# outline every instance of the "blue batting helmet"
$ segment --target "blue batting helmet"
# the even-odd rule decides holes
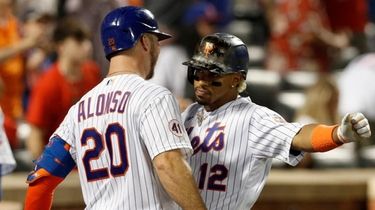
[[[207,36],[203,38],[196,52],[193,56],[191,60],[184,62],[183,65],[188,65],[188,80],[192,83],[196,68],[197,69],[201,69],[208,70],[214,73],[221,74],[225,74],[238,72],[242,74],[245,80],[249,65],[249,57],[248,50],[245,44],[237,37],[233,35],[224,33],[216,33]]]
[[[114,9],[109,13],[106,16],[102,22],[101,29],[101,38],[105,53],[107,59],[109,59],[117,53],[131,48],[134,46],[142,34],[147,33],[152,33],[157,36],[159,41],[166,39],[171,37],[171,35],[159,31],[158,24],[153,15],[149,10],[143,8],[132,6],[128,6]]]

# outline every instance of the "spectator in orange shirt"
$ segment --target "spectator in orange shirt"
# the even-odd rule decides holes
[[[10,144],[14,148],[18,146],[18,145],[15,133],[16,133],[16,121],[23,118],[22,99],[22,95],[24,88],[23,80],[24,72],[24,60],[23,53],[28,50],[42,43],[43,31],[43,24],[35,24],[24,27],[19,23],[13,12],[14,0],[0,0],[0,105],[3,109],[4,115],[4,125]],[[21,30],[25,35],[23,38],[21,35]]]
[[[53,38],[56,45],[57,59],[56,63],[51,66],[41,77],[31,92],[31,96],[29,106],[27,112],[27,120],[31,128],[31,132],[26,142],[27,147],[33,157],[39,156],[43,149],[44,145],[48,143],[49,137],[58,126],[63,119],[69,108],[73,104],[83,95],[100,81],[100,72],[98,66],[93,62],[88,60],[91,52],[91,45],[88,35],[82,26],[73,20],[65,20],[58,24],[54,32]]]

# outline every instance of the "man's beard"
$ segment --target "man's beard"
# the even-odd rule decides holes
[[[149,73],[146,77],[146,80],[151,79],[153,77],[154,73],[154,69],[157,62],[158,57],[158,53],[157,55],[154,45],[152,45],[150,52],[151,61],[150,64],[150,69]]]
[[[209,105],[209,102],[208,101],[204,99],[200,99],[199,97],[195,96],[195,100],[198,104],[202,105],[206,106],[204,105]]]

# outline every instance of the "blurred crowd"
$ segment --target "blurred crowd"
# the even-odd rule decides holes
[[[247,80],[249,84],[244,94],[248,95],[257,103],[268,107],[280,113],[289,121],[297,121],[303,123],[317,122],[335,124],[342,114],[348,112],[363,112],[370,120],[374,129],[375,122],[375,0],[192,0],[26,0],[0,0],[0,105],[4,113],[4,126],[18,165],[17,169],[29,171],[32,165],[30,160],[39,156],[50,135],[59,124],[71,105],[105,76],[108,65],[102,50],[99,34],[101,20],[108,11],[119,6],[130,5],[144,6],[153,12],[160,23],[162,30],[173,34],[174,38],[163,43],[154,76],[151,81],[167,87],[179,99],[181,110],[194,101],[191,85],[187,82],[185,68],[181,63],[187,60],[194,52],[199,41],[203,36],[216,32],[224,32],[231,33],[241,38],[248,45],[251,63]],[[373,139],[351,147],[344,147],[326,154],[316,154],[306,157],[303,166],[312,168],[325,167],[366,167],[375,165]]]

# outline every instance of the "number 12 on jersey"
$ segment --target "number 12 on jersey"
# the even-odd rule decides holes
[[[200,190],[204,189],[205,183],[207,178],[207,190],[221,191],[225,191],[226,190],[226,186],[225,184],[217,183],[224,181],[227,177],[228,173],[228,169],[223,165],[217,164],[212,167],[208,170],[208,165],[209,164],[205,163],[201,165],[200,170],[200,174],[198,182],[198,186]]]

